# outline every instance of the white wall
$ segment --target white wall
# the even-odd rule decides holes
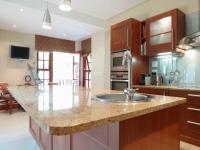
[[[0,30],[0,82],[6,82],[10,84],[11,85],[22,84],[24,83],[23,80],[27,72],[27,62],[33,64],[34,61],[36,65],[36,52],[34,48],[35,48],[35,36],[33,35],[15,32],[12,31]],[[10,58],[10,45],[14,45],[21,46],[30,47],[30,59],[27,61],[22,61]]]
[[[92,58],[92,88],[110,88],[110,55],[109,42],[110,40],[108,39],[109,35],[109,33],[105,31],[101,31],[92,35],[92,54],[91,52]]]
[[[107,20],[108,27],[113,24],[117,23],[128,18],[134,18],[139,20],[142,21],[149,17],[165,12],[170,10],[173,9],[177,8],[181,10],[186,14],[194,12],[198,10],[198,0],[146,0],[146,1],[132,8],[128,9],[128,10],[117,15]]]

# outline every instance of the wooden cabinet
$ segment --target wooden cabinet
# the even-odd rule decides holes
[[[148,114],[134,118],[130,119],[120,122],[120,150],[179,150],[180,148],[179,133],[179,126],[180,106],[176,106],[174,107],[173,107],[158,111]]]
[[[183,112],[183,117],[182,121],[183,121],[181,138],[182,140],[198,146],[200,146],[200,92],[188,92],[187,99],[187,105],[185,106],[185,110]]]
[[[140,74],[143,74],[148,72],[148,57],[142,56],[141,55],[140,47],[141,43],[141,27],[142,29],[141,22],[140,22],[132,18],[116,24],[111,26],[111,51],[114,52],[130,49],[131,50],[134,61],[133,62],[133,84],[139,84],[140,80]]]
[[[138,92],[143,93],[149,94],[162,95],[166,95],[166,91],[163,89],[159,89],[153,88],[155,89],[151,88],[138,88]]]
[[[112,52],[114,52],[123,50],[127,49],[131,49],[134,54],[140,54],[140,42],[141,36],[140,38],[141,28],[141,22],[140,22],[136,20],[131,18],[132,19],[129,19],[111,26],[111,48]]]
[[[149,56],[153,56],[158,54],[159,53],[168,52],[172,52],[176,51],[176,47],[181,39],[185,36],[185,14],[179,10],[178,9],[174,9],[174,10],[169,11],[147,19],[146,22],[146,37],[147,51],[147,55]]]
[[[150,94],[165,95],[169,96],[182,97],[187,98],[187,103],[183,104],[181,107],[181,134],[180,136],[181,140],[192,144],[195,145],[200,146],[200,92],[185,90],[164,89],[149,88],[139,88],[139,92],[144,93]]]

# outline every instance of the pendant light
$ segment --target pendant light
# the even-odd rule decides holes
[[[44,14],[42,27],[45,29],[51,29],[52,28],[51,23],[51,18],[50,13],[48,7],[48,0],[47,1],[47,7],[45,11],[45,14]]]
[[[60,0],[59,5],[59,9],[63,11],[71,11],[72,9],[71,4],[71,0]]]

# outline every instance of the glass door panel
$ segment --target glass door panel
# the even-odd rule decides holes
[[[150,24],[150,34],[151,36],[163,33],[170,32],[172,29],[172,16],[169,16],[158,20],[151,23]]]
[[[63,84],[71,84],[73,80],[73,54],[60,52],[53,52],[53,82]]]
[[[159,35],[151,37],[150,40],[150,44],[151,46],[161,44],[167,43],[171,43],[172,39],[172,33],[170,32],[168,33]]]

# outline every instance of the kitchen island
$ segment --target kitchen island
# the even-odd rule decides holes
[[[114,93],[118,92],[104,89],[86,89],[77,85],[63,86],[56,85],[50,86],[38,85],[40,86],[21,86],[9,87],[8,90],[24,109],[30,117],[30,131],[41,148],[45,150],[162,150],[179,150],[179,122],[181,105],[187,101],[183,98],[162,96],[155,96],[152,100],[147,102],[127,103],[105,103],[92,100],[92,97],[97,94],[108,93]]]

